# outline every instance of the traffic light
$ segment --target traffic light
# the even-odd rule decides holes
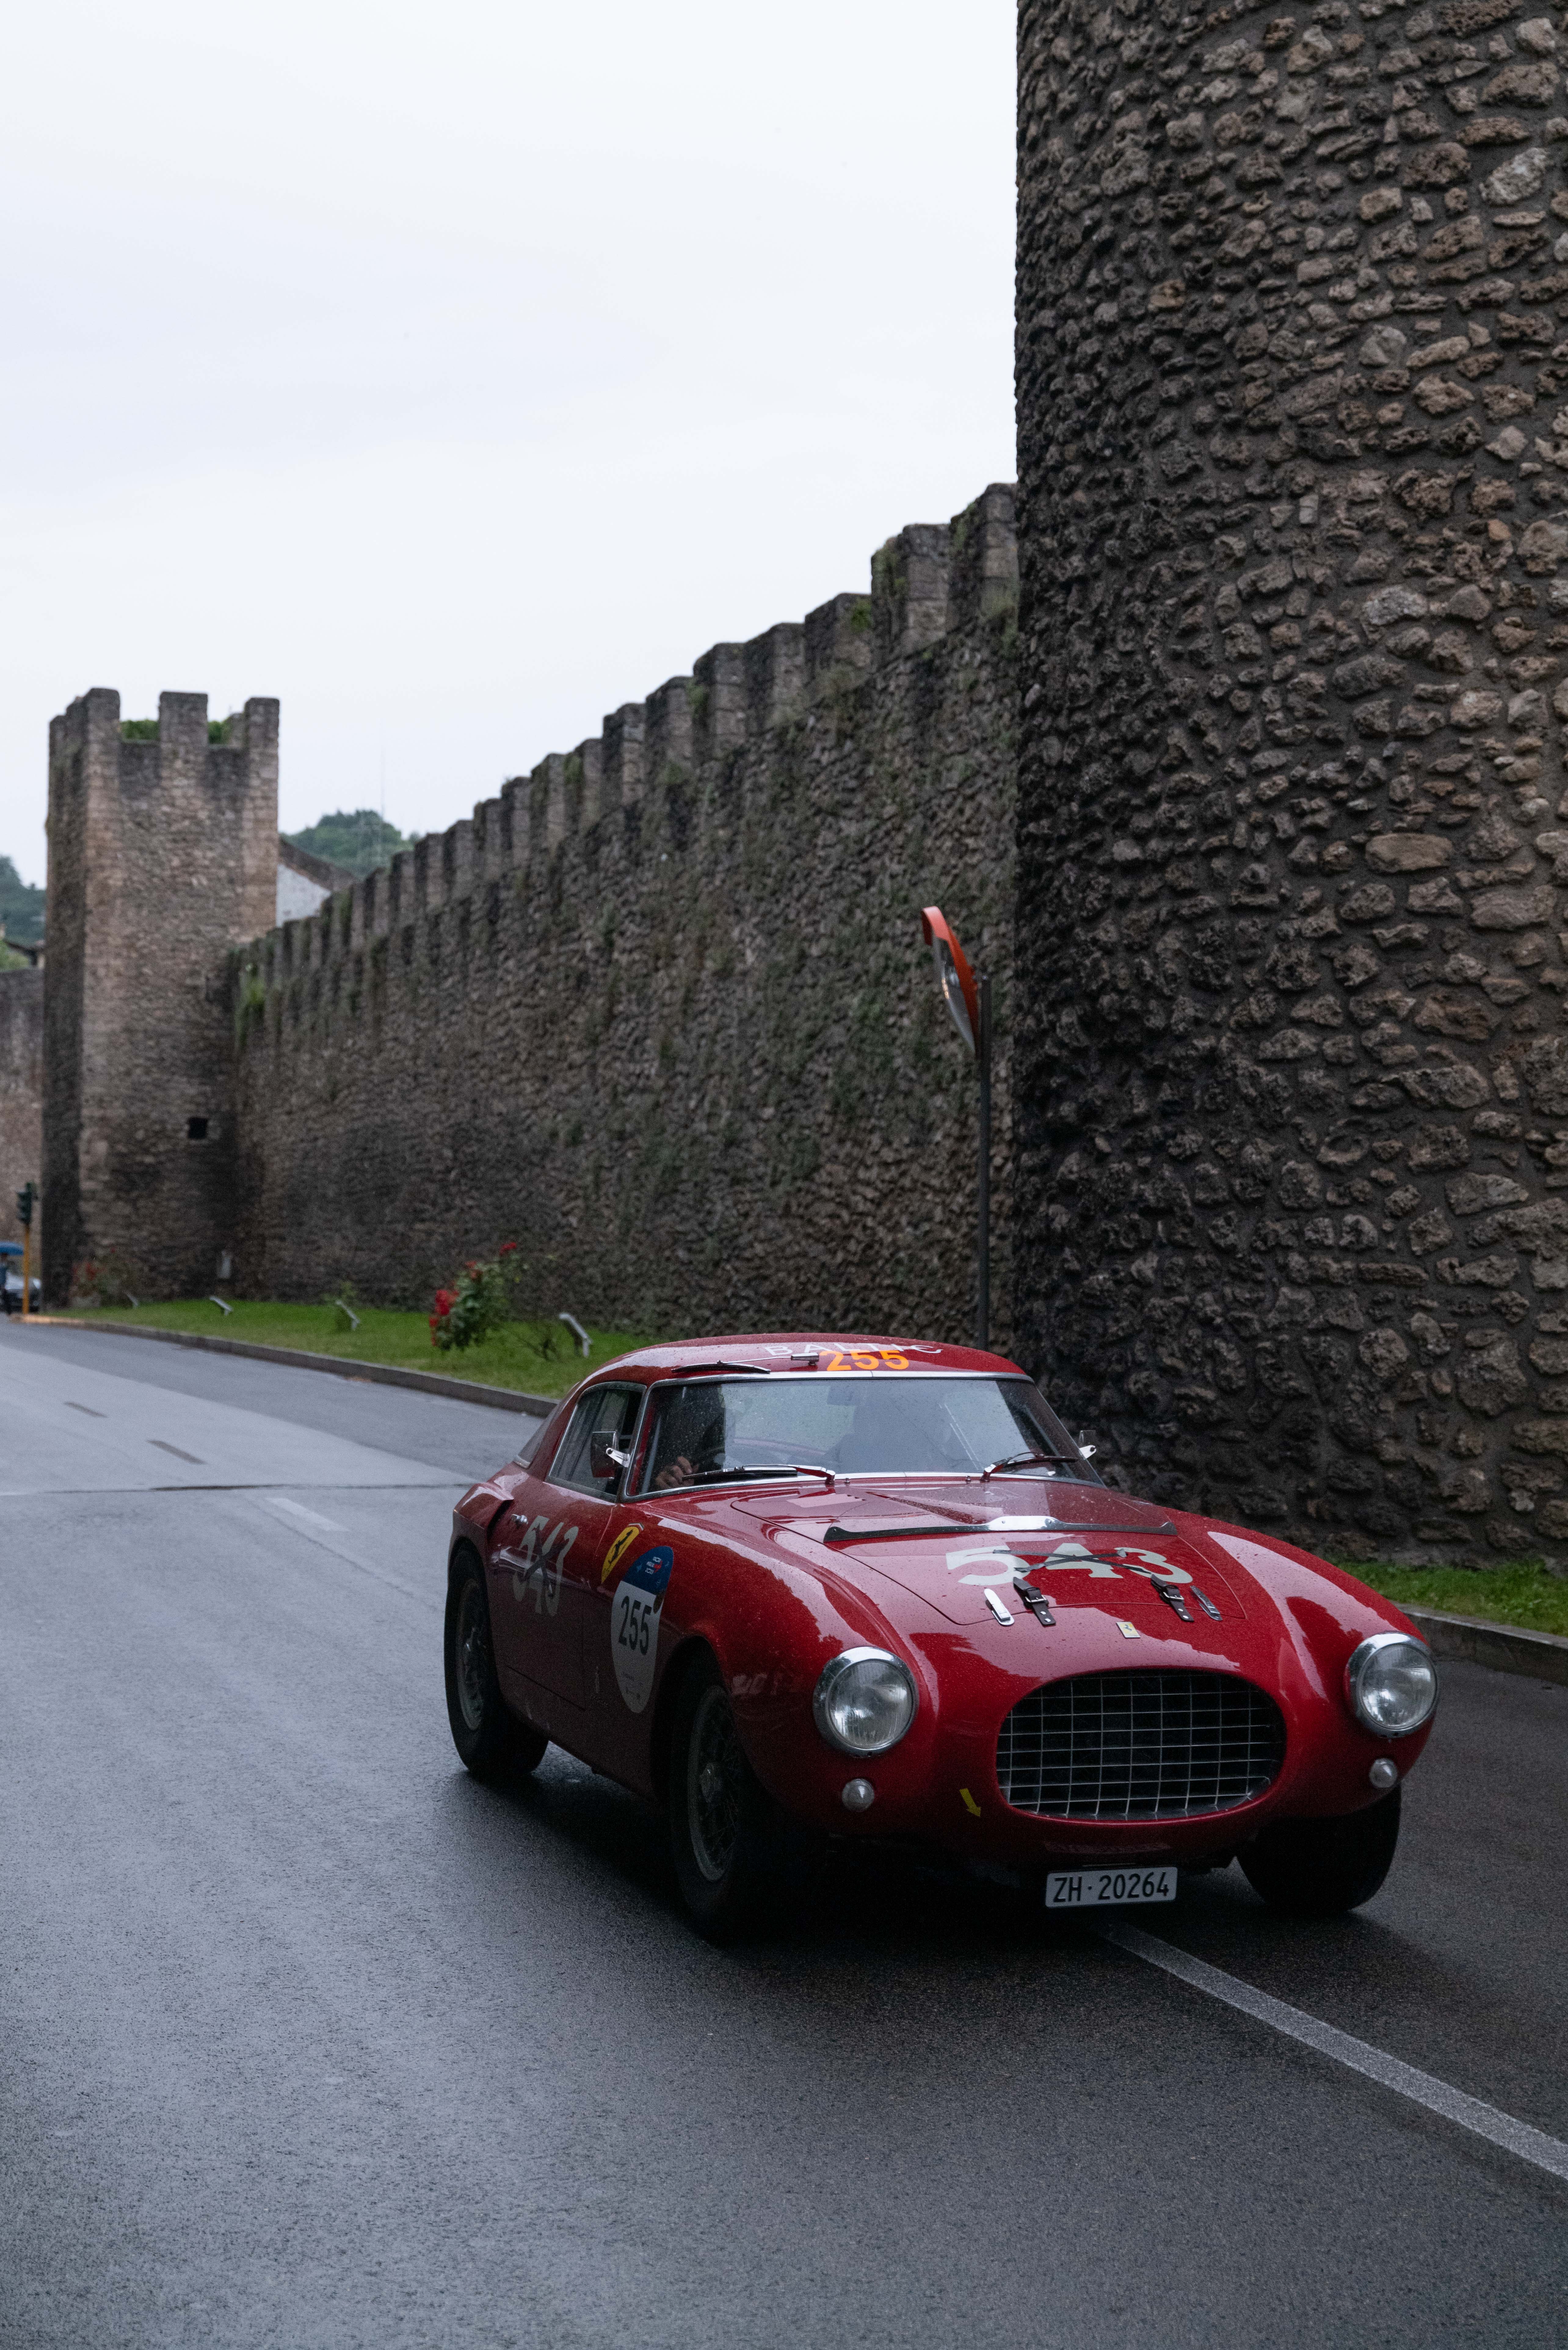
[[[16,1202],[18,1218],[24,1232],[30,1228],[36,1192],[36,1186],[30,1181],[16,1193]]]

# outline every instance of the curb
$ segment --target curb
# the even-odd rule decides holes
[[[1489,1668],[1568,1686],[1568,1638],[1457,1617],[1406,1605],[1401,1610],[1416,1625],[1438,1658],[1469,1661]]]
[[[80,1321],[70,1318],[33,1314],[26,1322],[49,1326],[144,1339],[324,1372],[362,1382],[390,1385],[543,1419],[548,1418],[561,1400],[436,1374],[194,1333],[178,1332],[151,1326]],[[17,1317],[14,1317],[16,1328],[27,1326]]]

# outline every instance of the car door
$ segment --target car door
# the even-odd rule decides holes
[[[585,1703],[584,1637],[587,1596],[615,1532],[619,1468],[596,1460],[596,1451],[621,1449],[634,1427],[642,1390],[638,1387],[606,1383],[581,1397],[547,1467],[521,1488],[492,1548],[492,1612],[502,1666],[578,1708]]]

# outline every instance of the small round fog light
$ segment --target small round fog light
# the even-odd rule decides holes
[[[871,1783],[863,1778],[855,1778],[846,1783],[843,1788],[841,1800],[846,1809],[857,1813],[867,1811],[874,1802],[876,1792]]]
[[[1386,1792],[1391,1789],[1397,1783],[1399,1775],[1397,1766],[1392,1759],[1381,1756],[1372,1763],[1368,1773],[1369,1781],[1373,1787],[1380,1792]]]

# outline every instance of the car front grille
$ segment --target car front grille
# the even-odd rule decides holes
[[[1116,1821],[1178,1817],[1226,1811],[1262,1794],[1276,1776],[1283,1760],[1286,1731],[1279,1710],[1264,1691],[1236,1677],[1200,1671],[1146,1670],[1081,1676],[1041,1687],[1022,1700],[1007,1716],[999,1733],[996,1764],[1002,1793],[1012,1806],[1045,1817]]]

